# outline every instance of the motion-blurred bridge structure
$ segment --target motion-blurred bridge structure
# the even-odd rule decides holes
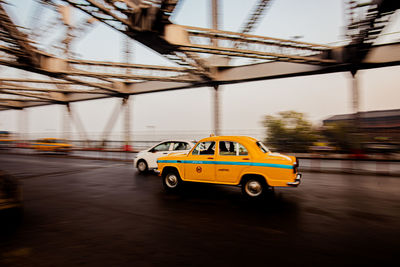
[[[390,22],[390,18],[400,7],[400,2],[393,0],[380,0],[362,1],[346,0],[347,41],[343,45],[335,46],[268,37],[251,34],[258,22],[273,3],[273,0],[258,0],[242,27],[236,32],[220,30],[218,20],[219,9],[218,0],[210,0],[212,28],[204,28],[180,25],[173,23],[170,18],[179,4],[179,0],[36,0],[40,4],[36,11],[36,17],[40,17],[41,9],[48,8],[58,13],[60,19],[57,23],[66,27],[66,37],[60,42],[61,50],[59,54],[49,53],[41,41],[42,35],[56,24],[52,23],[45,29],[39,29],[36,23],[29,29],[17,25],[12,19],[7,8],[12,1],[0,0],[0,64],[9,67],[44,75],[49,79],[29,79],[0,77],[0,110],[19,109],[55,104],[63,104],[77,126],[84,133],[84,128],[76,113],[71,111],[70,103],[89,100],[114,97],[121,98],[121,104],[125,111],[126,140],[130,141],[129,130],[129,104],[128,100],[131,95],[199,87],[214,87],[214,129],[217,135],[219,131],[219,85],[297,76],[349,71],[353,76],[353,100],[355,113],[358,113],[358,89],[356,75],[358,70],[400,65],[400,42],[381,45],[375,44],[376,39]],[[96,23],[103,23],[155,51],[174,63],[169,66],[134,64],[130,62],[113,62],[86,60],[80,58],[70,52],[70,46]],[[87,14],[84,20],[74,25],[71,21],[71,8],[76,8]],[[117,106],[104,129],[105,141],[121,109]],[[128,50],[126,58],[130,58]]]

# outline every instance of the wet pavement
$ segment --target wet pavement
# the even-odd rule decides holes
[[[108,161],[66,158],[50,155],[11,155],[0,153],[0,168],[16,176],[22,183],[24,194],[24,207],[22,218],[5,212],[0,212],[0,266],[220,266],[237,265],[312,266],[398,266],[398,253],[400,242],[400,178],[388,177],[332,174],[304,173],[303,182],[299,188],[277,189],[274,197],[259,202],[249,201],[243,198],[238,187],[208,185],[204,184],[187,184],[182,194],[168,194],[163,191],[160,178],[154,174],[139,175],[129,163]]]

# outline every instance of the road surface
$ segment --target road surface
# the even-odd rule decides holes
[[[24,208],[22,219],[8,217],[8,213],[1,212],[0,253],[0,266],[231,266],[300,266],[379,266],[398,265],[398,254],[400,242],[400,178],[388,177],[309,173],[303,173],[303,182],[299,188],[277,189],[273,198],[258,202],[248,201],[243,198],[238,187],[208,185],[204,184],[188,184],[182,194],[168,194],[163,191],[160,177],[153,174],[141,175],[128,163],[122,162],[66,158],[53,155],[9,155],[2,152],[0,156],[0,168],[16,176],[22,183],[24,194]]]

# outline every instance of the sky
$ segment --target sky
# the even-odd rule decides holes
[[[351,74],[338,73],[269,80],[220,86],[220,126],[222,134],[243,134],[259,136],[260,132],[264,132],[262,123],[266,115],[274,115],[281,111],[292,110],[304,113],[316,126],[329,116],[352,112],[351,85]],[[130,98],[131,108],[131,125],[134,133],[163,132],[187,133],[198,132],[205,133],[213,131],[213,88],[197,88],[184,90],[137,95]],[[291,38],[301,36],[301,41],[335,45],[344,39],[343,0],[322,1],[318,0],[273,0],[269,9],[253,33],[258,35],[281,38]],[[399,67],[389,67],[357,72],[360,88],[360,110],[364,111],[400,108]],[[25,131],[47,137],[61,133],[65,107],[58,105],[30,108],[23,112],[17,111],[0,111],[0,129],[16,132]],[[73,52],[83,59],[110,61],[123,61],[123,44],[124,36],[102,24],[98,23],[88,34],[77,40],[73,47]],[[88,133],[93,136],[100,136],[113,109],[120,99],[104,99],[75,103],[71,106],[79,115]],[[211,27],[211,19],[210,0],[183,0],[171,18],[174,23],[202,27]],[[238,31],[256,1],[222,0],[220,4],[220,30]],[[130,41],[133,48],[133,63],[161,65],[173,65],[169,61],[135,41]],[[31,23],[35,4],[32,0],[17,0],[11,10],[17,23],[26,26]],[[36,75],[0,66],[0,77],[39,77]],[[51,46],[60,38],[63,29],[59,29],[47,39],[47,51],[52,52]],[[399,13],[393,19],[393,26],[386,29],[387,33],[400,31]],[[113,131],[114,136],[121,135],[123,128],[121,113]],[[400,35],[390,34],[381,38],[380,42],[399,40]],[[78,10],[74,14],[75,21],[79,21],[83,15]],[[42,16],[48,20],[52,15],[49,10]],[[21,122],[21,113],[25,114],[27,123]]]

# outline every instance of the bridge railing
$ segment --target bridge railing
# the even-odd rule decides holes
[[[396,176],[400,177],[400,155],[368,155],[363,158],[355,158],[351,155],[341,154],[314,154],[293,154],[299,159],[300,165],[300,171],[305,172],[340,173],[392,176]],[[120,145],[124,142],[118,142],[105,149],[97,149],[75,148],[67,154],[60,154],[62,156],[86,159],[115,160],[117,161],[132,162],[138,151],[139,150],[123,150]],[[34,150],[27,147],[21,147],[16,146],[5,149],[1,149],[0,153],[39,155],[55,155],[55,153],[48,153]],[[158,141],[147,141],[147,143],[137,143],[135,147],[137,147],[141,144],[143,148],[148,147]]]

